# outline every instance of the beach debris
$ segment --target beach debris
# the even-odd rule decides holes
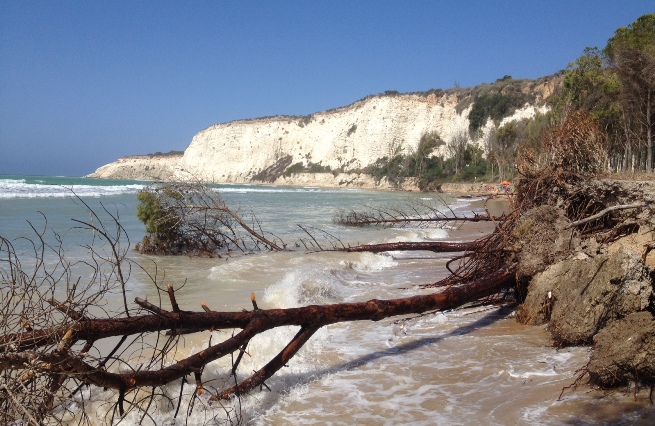
[[[510,199],[509,213],[498,216],[487,214],[461,218],[447,212],[427,215],[416,207],[408,213],[397,209],[353,216],[362,224],[441,226],[445,223],[488,222],[489,233],[471,242],[402,242],[343,247],[332,234],[322,233],[333,241],[327,251],[375,252],[415,249],[454,254],[446,264],[451,275],[420,287],[434,292],[396,299],[316,305],[282,309],[261,309],[253,292],[249,301],[253,309],[234,312],[212,311],[205,303],[196,312],[178,305],[176,294],[183,286],[162,283],[159,277],[150,275],[158,304],[138,297],[130,304],[127,300],[130,272],[141,266],[126,256],[130,244],[121,244],[126,237],[117,215],[110,215],[114,225],[98,223],[99,217],[91,213],[93,220],[76,221],[80,228],[94,235],[97,246],[89,245],[89,258],[72,264],[61,247],[54,250],[59,262],[44,262],[43,252],[52,248],[43,240],[43,231],[37,231],[25,263],[10,241],[0,237],[0,288],[2,308],[0,343],[0,422],[35,424],[61,420],[61,414],[85,385],[113,389],[111,416],[146,415],[157,397],[171,392],[165,385],[180,382],[180,393],[168,400],[180,410],[183,389],[189,375],[193,374],[195,382],[187,413],[200,401],[206,406],[259,389],[270,389],[266,381],[288,363],[319,329],[331,324],[350,321],[375,321],[398,316],[415,316],[492,302],[519,303],[517,319],[530,324],[549,323],[556,346],[594,343],[592,360],[580,373],[600,386],[622,385],[632,380],[652,389],[655,367],[650,346],[643,346],[633,339],[651,339],[651,333],[634,334],[641,324],[652,324],[654,272],[645,263],[655,227],[655,182],[630,183],[593,179],[577,171],[556,169],[526,171],[516,186],[516,196]],[[217,211],[230,225],[217,246],[224,243],[245,252],[258,247],[273,250],[286,248],[274,238],[256,230],[260,225],[243,227],[229,209],[199,203],[180,192],[183,185],[174,187],[183,203],[171,206],[186,218]],[[289,326],[300,328],[283,349],[258,370],[244,373],[239,368],[252,339],[263,332]],[[183,356],[176,350],[184,333],[207,333],[207,346]],[[125,312],[118,315],[95,309],[110,292],[117,292],[123,297]],[[206,365],[225,358],[230,365],[228,377],[221,383],[202,374]],[[69,272],[80,265],[96,270],[93,281],[82,284]],[[644,235],[636,250],[615,246],[636,235]],[[303,247],[322,250],[312,229],[303,228],[310,238]],[[608,341],[629,339],[620,354],[608,348]],[[116,342],[111,350],[100,349],[107,340]],[[227,417],[238,419],[241,414],[227,410]],[[219,342],[213,342],[221,329],[226,331]],[[163,307],[164,300],[170,301],[170,309]],[[148,336],[158,341],[154,346]]]

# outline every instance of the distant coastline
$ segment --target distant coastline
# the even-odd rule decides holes
[[[288,176],[281,176],[272,182],[258,181],[254,180],[243,182],[207,182],[211,184],[250,184],[268,186],[310,187],[327,188],[338,188],[393,191],[420,192],[416,179],[410,178],[405,180],[402,184],[397,186],[384,179],[377,181],[372,176],[361,173],[298,173]],[[437,191],[427,191],[445,193],[469,195],[491,196],[500,194],[500,188],[497,183],[483,182],[454,182],[440,184]],[[91,179],[115,179],[126,180],[122,172],[120,177],[109,177],[92,174],[84,177]],[[168,178],[162,179],[151,178],[145,179],[135,176],[134,180],[142,181],[173,180]],[[140,157],[123,157],[127,159],[137,159]]]

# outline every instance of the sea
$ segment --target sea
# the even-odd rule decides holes
[[[655,414],[647,389],[624,389],[608,392],[573,383],[588,361],[591,350],[585,347],[553,348],[545,327],[520,325],[515,321],[512,306],[489,305],[403,318],[336,324],[320,329],[292,360],[262,387],[245,396],[218,404],[207,401],[212,391],[220,389],[231,360],[208,364],[203,374],[207,391],[190,406],[194,380],[169,384],[145,417],[133,410],[120,424],[179,425],[183,424],[316,425],[469,425],[651,424]],[[156,271],[158,281],[173,285],[181,309],[200,311],[203,302],[216,311],[251,309],[251,292],[262,309],[404,297],[433,291],[419,287],[447,276],[446,263],[452,255],[427,252],[347,253],[321,250],[296,243],[311,233],[323,249],[341,245],[410,241],[464,241],[476,239],[491,231],[490,225],[469,223],[461,226],[387,228],[342,226],[332,220],[338,211],[382,209],[402,211],[421,203],[464,215],[503,208],[502,202],[444,194],[250,185],[215,185],[211,187],[233,208],[294,249],[286,252],[261,251],[253,254],[203,258],[140,255],[131,248],[144,237],[145,227],[136,219],[137,192],[150,182],[61,177],[0,175],[0,236],[12,241],[20,252],[38,232],[48,241],[60,243],[68,258],[82,260],[89,258],[88,244],[79,231],[79,223],[118,218],[127,236],[121,244],[129,260],[146,271]],[[76,423],[84,413],[97,424],[110,424],[115,393],[90,386],[66,402],[64,422]],[[237,372],[239,379],[264,366],[298,330],[291,327],[266,332],[251,341]],[[231,332],[211,331],[186,335],[178,342],[175,357],[184,357],[231,336]],[[137,297],[159,300],[150,275],[132,271],[126,289],[129,303]],[[103,308],[106,312],[121,306],[119,294],[108,295]],[[89,208],[98,213],[98,218],[92,217]],[[183,392],[178,409],[179,389]]]

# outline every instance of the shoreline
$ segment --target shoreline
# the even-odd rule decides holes
[[[586,409],[593,408],[593,413],[603,413],[595,401],[601,400],[597,393],[593,394],[597,399],[590,402],[577,396],[554,402],[548,399],[552,393],[555,399],[560,389],[571,382],[567,378],[553,385],[553,373],[562,371],[571,372],[588,361],[586,354],[587,348],[554,350],[547,353],[536,348],[533,352],[521,352],[523,355],[513,362],[503,362],[504,358],[517,353],[517,346],[529,351],[534,347],[547,347],[550,341],[550,334],[546,334],[544,326],[531,326],[521,325],[513,319],[495,321],[484,329],[480,328],[472,329],[466,317],[477,319],[477,315],[469,315],[468,311],[461,315],[464,324],[451,322],[447,323],[440,321],[446,317],[437,316],[434,321],[426,323],[425,327],[414,326],[409,328],[409,336],[403,333],[403,329],[393,329],[386,334],[383,328],[377,329],[369,328],[383,323],[367,323],[361,328],[356,328],[360,335],[374,334],[379,331],[380,341],[386,341],[388,345],[394,345],[392,349],[399,348],[399,352],[414,358],[382,357],[355,370],[345,370],[343,376],[336,376],[352,387],[362,382],[368,383],[374,381],[371,375],[378,368],[395,373],[395,376],[406,377],[410,374],[414,377],[426,377],[421,374],[437,372],[423,381],[418,385],[432,386],[441,374],[440,384],[445,391],[454,392],[461,388],[462,377],[475,384],[470,388],[478,387],[483,389],[478,393],[468,389],[457,394],[466,402],[462,406],[470,404],[469,394],[474,399],[490,401],[488,406],[493,408],[478,411],[490,411],[496,407],[504,402],[498,399],[493,400],[485,399],[497,389],[501,388],[508,392],[512,389],[526,389],[523,393],[515,393],[508,399],[516,398],[515,403],[509,403],[500,410],[493,412],[503,414],[503,417],[493,417],[500,423],[511,423],[522,418],[519,409],[527,407],[538,413],[530,419],[554,419],[558,421],[564,421],[574,415],[586,415]],[[482,373],[491,371],[490,365],[495,365],[493,372],[500,371],[508,372],[498,377],[492,386],[482,387],[490,382],[489,375],[482,374],[474,375],[467,371],[462,373],[457,370],[462,363],[460,358],[454,357],[458,362],[449,363],[447,369],[442,367],[438,369],[424,367],[424,363],[421,359],[445,359],[452,347],[447,345],[463,342],[471,346],[456,346],[456,350],[450,351],[457,353],[478,353],[482,355],[479,362],[477,371]],[[207,259],[191,265],[186,259],[181,262],[172,259],[170,266],[164,269],[180,268],[168,277],[174,282],[181,282],[188,277],[191,283],[197,280],[207,280],[206,286],[213,284],[207,277],[217,276],[212,269],[215,265],[209,265],[214,261]],[[314,263],[310,261],[301,263],[307,266],[307,274],[295,274],[290,276],[294,278],[293,284],[298,285],[298,289],[307,291],[307,287],[302,286],[302,277],[311,276],[313,282],[314,275],[309,274],[322,270],[328,271],[324,277],[331,280],[334,275],[330,271],[337,270],[340,277],[361,272],[352,269],[350,262],[346,262],[344,267],[336,263],[331,263],[329,268],[318,267],[321,263]],[[495,209],[507,204],[511,197],[498,197],[493,199],[485,200],[480,193],[470,193],[471,203],[467,205],[464,211],[487,209],[490,213],[494,214]],[[471,240],[495,225],[490,222],[472,222],[465,227],[452,230],[452,236],[458,235],[454,240]],[[635,405],[631,395],[626,397],[627,402],[621,399],[608,405],[607,410],[612,410],[609,414],[599,415],[595,417],[579,417],[585,420],[599,420],[612,419],[615,412],[626,411]],[[450,330],[474,330],[470,339],[448,338],[440,340],[438,345],[424,346],[412,343],[410,339],[415,338],[414,342],[434,342],[434,335],[440,336]],[[301,402],[313,401],[319,404],[323,397],[333,388],[334,381],[327,380],[323,382],[314,381],[311,389],[314,393]],[[275,271],[271,265],[278,265],[277,260],[263,266],[253,273],[260,274],[242,278],[243,282],[264,283],[263,279],[256,278],[271,276]],[[393,270],[389,268],[388,273],[378,272],[385,275],[372,275],[371,282],[391,281],[394,276],[402,276],[401,267]],[[397,392],[401,395],[407,395],[408,399],[421,397],[421,393],[413,390],[410,385],[416,382],[407,380]],[[181,291],[179,301],[184,305],[192,305],[197,306],[198,300],[192,298],[196,295],[201,296],[204,292],[196,288],[189,299],[184,299]],[[257,291],[258,296],[263,290],[250,286],[240,286],[243,291],[242,300],[248,300],[249,292]],[[433,400],[428,407],[432,416],[436,416],[444,408],[439,408]],[[294,418],[294,412],[281,410],[278,417],[272,416],[273,419]],[[222,262],[225,269],[219,272],[238,271],[234,266],[235,262],[231,260],[229,264]],[[372,405],[381,399],[386,395],[379,393],[370,392]],[[417,260],[411,259],[403,259],[401,266],[417,269],[413,263]],[[392,376],[392,379],[380,383],[382,387],[399,386]],[[639,397],[646,413],[652,409],[641,393]],[[480,347],[473,344],[482,340],[482,338],[488,338],[489,346]],[[388,194],[378,193],[379,197],[389,199],[398,194]],[[345,382],[355,374],[360,374],[359,378],[360,382],[353,381]],[[525,359],[534,361],[534,367],[526,368]],[[521,375],[528,375],[530,382],[526,385],[522,380]],[[380,348],[374,347],[367,352],[379,354]],[[449,385],[443,377],[454,377],[453,382]],[[343,349],[353,352],[362,348],[352,349],[344,344]],[[290,404],[294,402],[287,398],[282,400],[282,404]],[[285,270],[281,269],[276,271],[281,279]],[[254,259],[244,257],[243,265]],[[181,273],[181,268],[182,263],[188,273]],[[368,287],[374,290],[380,285],[376,286],[359,286],[363,288]],[[364,354],[354,360],[365,359],[368,355]],[[585,410],[577,408],[577,404],[584,404]],[[489,353],[500,355],[493,358],[487,357]],[[413,351],[402,351],[406,347],[412,347]],[[206,265],[206,269],[199,268],[198,264]],[[469,359],[464,366],[471,366]],[[222,298],[220,303],[225,303],[226,298]],[[539,302],[543,301],[546,297],[540,297]],[[459,417],[468,413],[458,413]],[[331,397],[338,396],[336,391]],[[392,287],[401,287],[400,283]],[[424,352],[420,351],[422,347],[426,348]],[[426,193],[434,196],[435,192]],[[541,389],[535,394],[534,389]],[[489,348],[487,353],[483,348]],[[305,197],[300,193],[299,198]],[[376,295],[364,299],[380,296]],[[261,306],[265,306],[262,299]],[[319,296],[326,293],[317,293]],[[458,313],[452,317],[457,318]],[[558,290],[553,290],[555,295]],[[499,348],[504,350],[499,353]],[[429,273],[430,269],[424,269]],[[333,346],[339,346],[332,342]],[[557,356],[551,354],[557,352]],[[509,371],[509,367],[515,368]],[[477,400],[471,404],[477,404]],[[278,381],[272,383],[282,383]],[[547,403],[542,401],[551,401]]]
[[[244,184],[268,186],[313,187],[335,189],[358,189],[403,192],[447,193],[455,195],[476,195],[490,197],[506,194],[500,192],[499,184],[487,182],[449,182],[438,185],[437,190],[429,191],[421,191],[418,186],[416,178],[408,178],[398,187],[384,178],[378,181],[373,176],[362,173],[297,173],[289,176],[282,175],[271,181],[252,180],[244,181],[207,181],[203,183],[233,185]],[[148,176],[144,175],[134,176],[121,176],[115,175],[104,177],[93,173],[82,177],[86,179],[127,180],[144,181],[176,181],[170,177],[162,179],[158,176]]]

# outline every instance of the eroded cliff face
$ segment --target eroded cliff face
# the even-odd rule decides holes
[[[373,163],[380,158],[398,153],[409,153],[417,148],[422,135],[428,132],[437,132],[446,143],[456,134],[468,133],[470,104],[465,109],[456,91],[427,94],[410,94],[368,97],[345,107],[301,117],[280,116],[216,124],[198,133],[181,157],[127,157],[97,170],[91,177],[136,179],[195,180],[219,183],[278,182],[284,170],[291,165],[300,162],[305,166],[314,164],[340,171],[356,171]],[[535,105],[526,104],[500,123],[530,117],[537,112],[547,112],[547,107],[539,106],[552,89],[546,84],[532,89],[537,91]],[[481,130],[482,136],[475,142],[481,145],[494,124],[490,119]],[[447,154],[446,147],[441,147],[439,154]]]
[[[437,130],[445,140],[458,129],[465,129],[469,122],[455,111],[456,99],[440,101],[434,96],[426,98],[411,96],[379,97],[359,101],[351,106],[302,118],[281,117],[235,122],[213,126],[197,134],[186,151],[181,163],[181,169],[203,180],[222,182],[247,182],[258,176],[262,180],[269,178],[275,179],[276,170],[265,172],[278,162],[293,164],[301,161],[306,165],[310,162],[336,169],[342,167],[347,170],[361,168],[374,162],[379,158],[391,155],[396,148],[406,152],[416,147],[422,134],[430,130]]]
[[[278,117],[234,122],[215,125],[198,133],[185,152],[177,172],[178,178],[192,178],[212,182],[235,182],[274,181],[287,166],[300,162],[306,166],[312,163],[346,171],[360,169],[373,163],[378,159],[399,152],[408,153],[416,149],[423,134],[436,130],[444,141],[450,140],[456,133],[468,131],[470,107],[458,113],[456,108],[459,101],[455,95],[439,97],[433,94],[428,96],[412,95],[382,96],[359,101],[349,106],[332,111],[317,113],[307,117]],[[527,105],[505,120],[518,119],[534,115],[536,108]],[[482,132],[487,133],[493,124],[489,122]]]

